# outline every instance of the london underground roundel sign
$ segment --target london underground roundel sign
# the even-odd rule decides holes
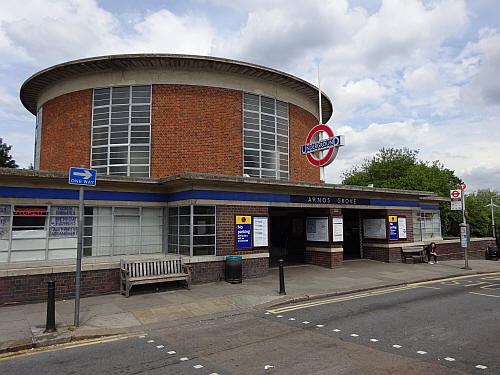
[[[344,136],[335,136],[331,128],[323,124],[319,124],[311,129],[306,139],[306,143],[301,146],[301,154],[306,156],[307,159],[313,166],[322,167],[329,165],[335,158],[338,152],[339,147],[344,145]],[[329,137],[320,141],[319,136],[322,131]]]

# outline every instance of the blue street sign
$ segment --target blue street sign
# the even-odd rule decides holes
[[[81,185],[92,186],[96,186],[96,170],[80,168],[71,167],[69,174],[69,184]]]

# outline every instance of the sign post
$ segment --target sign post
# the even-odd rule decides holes
[[[77,252],[76,274],[75,279],[75,300],[74,323],[75,328],[79,326],[80,293],[81,265],[83,246],[83,232],[84,210],[84,186],[96,186],[96,170],[88,169],[84,169],[82,164],[80,168],[70,168],[69,177],[69,184],[80,185],[79,194],[79,208],[78,229]]]
[[[460,231],[461,245],[464,249],[464,253],[465,263],[464,267],[461,269],[471,270],[468,260],[468,248],[470,244],[470,229],[468,224],[466,224],[465,207],[465,200],[464,191],[466,187],[465,183],[458,184],[459,185],[462,204],[462,208],[463,222],[460,226]]]

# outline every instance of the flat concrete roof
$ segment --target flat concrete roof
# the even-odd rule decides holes
[[[47,68],[33,75],[24,82],[20,90],[20,99],[23,104],[32,114],[36,115],[38,98],[44,90],[62,80],[91,73],[126,70],[163,69],[192,69],[200,71],[212,71],[224,73],[240,74],[252,78],[258,78],[285,86],[305,96],[317,104],[318,100],[318,88],[310,83],[294,76],[274,69],[250,63],[216,57],[172,54],[123,54],[86,58],[67,62]],[[333,113],[333,105],[328,96],[322,93],[322,115],[324,123],[328,122]]]
[[[353,194],[365,197],[397,197],[403,199],[415,199],[438,202],[448,202],[449,198],[438,196],[435,192],[382,188],[374,188],[361,186],[293,181],[284,181],[269,179],[265,179],[186,172],[180,174],[159,178],[145,178],[99,175],[97,177],[97,186],[85,188],[90,189],[108,188],[111,186],[140,189],[146,187],[152,191],[168,193],[183,190],[187,186],[191,188],[208,187],[219,190],[228,189],[234,191],[238,190],[296,195],[310,195],[327,196],[331,194],[340,194],[340,196],[349,196]],[[68,172],[26,170],[5,168],[0,168],[0,184],[3,178],[14,184],[33,183],[38,184],[42,181],[49,183],[59,181],[59,188],[79,188],[75,185],[71,186],[68,183]]]

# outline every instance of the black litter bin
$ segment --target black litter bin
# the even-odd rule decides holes
[[[229,283],[242,283],[242,256],[226,256],[225,265],[225,281]]]

